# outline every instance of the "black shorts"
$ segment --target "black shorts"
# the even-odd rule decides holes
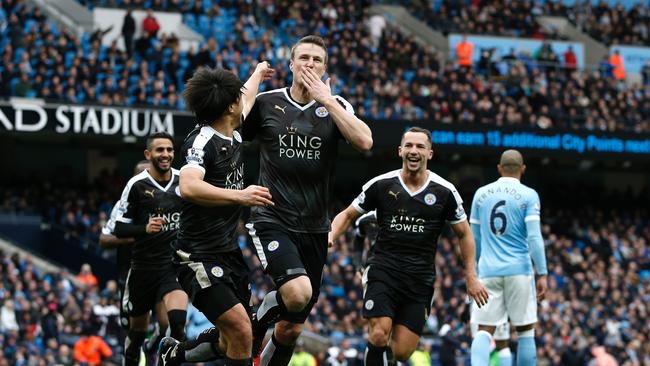
[[[214,323],[221,315],[240,302],[250,314],[250,304],[251,290],[249,274],[249,269],[244,260],[241,250],[237,249],[227,253],[220,254],[218,259],[202,262],[180,262],[175,257],[175,262],[179,281],[194,306],[205,315]]]
[[[422,334],[423,327],[430,313],[431,305],[433,298],[433,287],[428,291],[416,297],[406,291],[410,286],[408,282],[390,275],[390,272],[375,265],[370,265],[365,270],[363,276],[364,303],[363,314],[363,318],[388,317],[393,319],[393,323],[403,325],[418,335]]]
[[[181,286],[177,280],[174,268],[170,265],[168,268],[155,270],[145,270],[131,269],[128,274],[122,299],[122,306],[125,312],[131,317],[143,315],[154,309],[156,304],[161,301],[164,295],[175,290],[181,290]]]
[[[291,313],[281,317],[280,319],[295,323],[304,323],[318,299],[324,266],[326,262],[328,246],[327,241],[327,233],[298,233],[287,230],[277,224],[269,223],[250,223],[246,225],[252,240],[259,259],[265,272],[273,279],[275,285],[278,289],[285,283],[297,277],[305,275],[310,279],[312,290],[312,296],[308,305],[300,313]]]
[[[126,330],[130,329],[130,319],[127,311],[125,306],[119,306],[120,310],[119,320],[122,328]],[[118,281],[118,286],[120,293],[120,304],[124,304],[124,296],[126,289],[126,279],[128,275],[128,270],[126,275],[123,278],[120,274]]]

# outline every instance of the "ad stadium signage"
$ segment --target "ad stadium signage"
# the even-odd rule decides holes
[[[57,134],[99,135],[110,136],[128,136],[143,137],[155,132],[164,131],[174,135],[176,119],[191,120],[191,116],[186,113],[171,110],[157,109],[144,109],[72,104],[48,104],[40,103],[29,100],[21,100],[0,104],[0,132],[32,133],[45,132],[53,132]]]
[[[432,128],[432,140],[435,145],[452,145],[460,147],[494,148],[503,150],[511,148],[518,149],[526,149],[546,151],[567,152],[582,154],[594,153],[650,155],[650,136],[644,135],[639,135],[635,137],[628,136],[596,134],[594,133],[534,131],[507,131],[495,129],[490,129],[478,131],[474,130],[447,130]]]

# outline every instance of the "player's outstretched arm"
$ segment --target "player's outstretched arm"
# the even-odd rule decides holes
[[[347,230],[350,226],[361,214],[352,204],[338,214],[337,214],[332,223],[331,231],[328,236],[328,244],[330,248],[336,239]]]
[[[330,81],[329,77],[324,83],[313,70],[309,68],[302,68],[302,82],[309,92],[313,99],[322,104],[328,111],[332,117],[343,137],[354,147],[360,151],[367,151],[371,149],[373,144],[372,133],[369,127],[362,121],[352,113],[346,110],[331,94]]]
[[[275,71],[268,62],[264,61],[258,63],[253,73],[249,78],[244,85],[242,97],[243,97],[243,116],[246,117],[254,105],[259,86],[262,82],[269,79],[274,75]]]
[[[479,307],[485,305],[488,300],[488,293],[478,279],[476,268],[476,260],[475,241],[467,220],[451,225],[459,240],[459,244],[465,267],[465,272],[467,291],[469,296],[477,303]]]
[[[227,189],[216,187],[202,180],[204,175],[202,171],[198,169],[182,169],[180,175],[179,187],[182,198],[194,203],[205,206],[233,205],[256,206],[270,206],[274,205],[271,195],[268,188],[259,186],[252,185],[243,190]]]

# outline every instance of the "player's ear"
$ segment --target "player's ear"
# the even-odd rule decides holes
[[[145,149],[144,152],[144,156],[146,160],[151,160],[151,152],[147,149]]]
[[[429,153],[428,160],[431,160],[434,155],[434,150],[431,148]]]
[[[401,156],[402,151],[402,147],[400,144],[398,147],[398,156],[402,157]]]
[[[524,174],[526,169],[526,165],[524,163],[521,168],[521,175],[522,175]]]

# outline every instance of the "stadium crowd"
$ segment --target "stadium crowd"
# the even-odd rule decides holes
[[[650,362],[650,330],[648,326],[650,294],[650,216],[647,208],[614,207],[610,209],[596,208],[588,204],[575,206],[583,209],[570,209],[559,201],[549,203],[544,211],[543,228],[549,271],[549,292],[539,308],[540,322],[537,329],[538,361],[540,365],[585,365],[593,358],[592,347],[601,345],[622,365],[643,365]],[[120,353],[118,339],[121,333],[117,316],[118,301],[115,281],[104,277],[94,280],[87,267],[76,277],[63,268],[57,273],[39,273],[30,260],[11,253],[2,253],[0,291],[2,305],[0,321],[0,341],[3,351],[0,355],[0,364],[34,365],[75,364],[75,344],[89,334],[97,334],[110,348],[102,357],[114,360]],[[331,249],[323,280],[321,298],[308,320],[307,329],[330,339],[333,346],[328,352],[312,355],[323,365],[361,365],[365,341],[363,336],[365,324],[361,316],[362,298],[357,256],[351,244],[355,233],[351,231]],[[468,325],[462,320],[466,308],[461,266],[455,250],[456,240],[448,232],[440,241],[438,249],[435,305],[427,323],[421,351],[438,361],[452,355],[462,362],[466,357],[471,341]],[[240,246],[252,271],[254,301],[256,306],[271,287],[262,270],[241,224]],[[46,213],[59,210],[53,201],[34,201],[32,197],[4,199],[2,210],[18,207],[23,211]],[[648,197],[613,196],[606,202],[641,202]],[[105,205],[86,205],[87,213],[98,220]],[[19,207],[6,202],[22,202]]]
[[[457,68],[450,62],[444,63],[438,52],[421,47],[389,25],[369,15],[365,1],[346,3],[335,1],[322,8],[314,3],[281,4],[255,7],[243,2],[225,3],[195,2],[190,9],[187,2],[132,2],[134,6],[154,5],[169,10],[179,6],[188,25],[208,37],[198,50],[180,51],[174,34],[145,35],[133,41],[133,54],[118,49],[116,39],[108,46],[101,46],[104,29],[77,37],[47,20],[38,8],[29,9],[22,0],[4,1],[0,21],[3,25],[0,46],[3,62],[0,78],[0,96],[39,97],[56,102],[185,108],[180,93],[184,83],[197,67],[204,65],[231,69],[244,80],[257,59],[267,59],[277,70],[277,77],[262,88],[279,88],[291,75],[288,68],[289,46],[299,35],[314,33],[324,36],[330,44],[329,69],[333,91],[345,96],[355,107],[357,113],[367,119],[431,119],[445,123],[515,125],[542,128],[559,127],[590,130],[649,132],[650,98],[646,89],[637,86],[625,88],[613,74],[613,69],[608,60],[604,60],[598,73],[575,71],[575,61],[567,55],[558,55],[548,43],[533,55],[515,51],[497,61],[486,51],[484,56],[469,69]],[[547,2],[543,11],[554,11],[553,2]]]
[[[588,1],[584,2],[576,2],[576,5],[567,8],[566,15],[577,27],[587,33],[592,37],[608,46],[618,44],[650,46],[650,16],[647,5],[642,2],[637,3],[632,7],[627,10],[622,3],[618,2],[612,6],[605,1],[601,1],[596,4]]]
[[[471,1],[452,1],[448,0],[438,1],[425,0],[411,2],[408,6],[410,13],[426,22],[429,26],[446,34],[453,33],[485,34],[492,35],[541,39],[557,39],[562,37],[553,29],[547,29],[543,27],[534,18],[541,15],[558,15],[563,13],[564,6],[559,2],[513,1],[493,0]]]

